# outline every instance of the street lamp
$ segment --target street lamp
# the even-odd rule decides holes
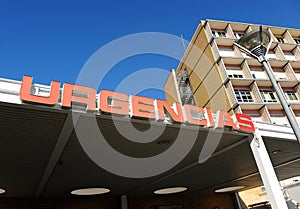
[[[269,32],[265,28],[264,30],[261,25],[260,28],[256,30],[251,31],[237,41],[233,44],[238,47],[244,52],[252,57],[257,59],[264,67],[272,84],[281,104],[295,135],[298,142],[300,145],[300,132],[298,124],[295,118],[292,113],[292,111],[287,103],[283,93],[280,88],[273,74],[270,66],[265,57],[266,54],[270,46],[271,42],[271,37]]]

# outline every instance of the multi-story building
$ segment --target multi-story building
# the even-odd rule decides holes
[[[201,21],[177,69],[172,71],[165,85],[166,97],[170,104],[175,101],[185,104],[195,104],[199,106],[212,108],[212,110],[222,109],[227,111],[231,114],[236,113],[244,113],[250,115],[253,120],[284,125],[288,125],[288,121],[275,92],[262,65],[255,59],[248,56],[240,51],[233,43],[249,32],[260,27],[260,25],[210,20]],[[300,124],[300,57],[300,30],[287,28],[268,26],[263,26],[271,35],[272,42],[266,56],[279,85],[285,96],[297,120]]]
[[[50,86],[33,83],[31,76],[24,76],[22,81],[0,79],[0,208],[100,208],[104,209],[119,208],[125,209],[184,208],[243,208],[236,191],[251,189],[264,183],[261,178],[267,169],[270,174],[275,168],[280,180],[300,175],[300,149],[290,127],[263,123],[263,129],[256,123],[256,130],[264,140],[257,139],[251,133],[219,127],[199,127],[186,123],[180,125],[181,117],[174,123],[162,114],[162,118],[147,121],[158,106],[157,100],[140,96],[129,96],[119,92],[115,95],[111,95],[112,91],[103,90],[97,95],[95,89],[66,83],[61,90],[59,81],[53,81]],[[261,65],[255,60],[241,53],[233,44],[243,34],[259,26],[236,23],[229,23],[209,20],[201,22],[177,70],[172,70],[165,86],[167,99],[170,103],[177,101],[182,104],[192,104],[211,108],[213,113],[222,108],[230,113],[241,112],[249,114],[255,119],[267,122],[287,123],[274,93]],[[300,31],[263,26],[271,32],[273,41],[268,57],[271,65],[281,87],[285,93],[297,118],[299,116],[300,104],[298,100],[300,72],[299,48]],[[273,167],[262,168],[270,158],[265,156],[258,161],[253,151],[264,148],[263,141],[265,142]],[[161,110],[156,113],[163,113],[164,107],[171,111],[164,101],[160,101]],[[94,195],[89,198],[77,198],[79,195]],[[137,115],[132,113],[137,105]],[[275,40],[275,35],[281,37]]]

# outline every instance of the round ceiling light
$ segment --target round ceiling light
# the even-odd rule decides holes
[[[79,189],[71,191],[71,194],[76,195],[95,195],[102,194],[110,192],[110,190],[106,188],[86,188],[82,189]]]
[[[236,191],[245,187],[246,186],[231,186],[233,187],[228,187],[216,190],[215,192],[219,193],[230,192]]]
[[[166,188],[157,190],[153,193],[158,194],[170,194],[182,192],[187,190],[187,188],[185,187],[174,187],[170,188]]]
[[[0,188],[0,194],[2,194],[6,192],[5,190]]]

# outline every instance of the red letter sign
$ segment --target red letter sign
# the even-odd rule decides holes
[[[236,113],[235,115],[237,122],[238,120],[239,125],[239,129],[243,131],[250,132],[252,133],[255,132],[255,128],[250,116],[249,115],[241,114]]]
[[[132,116],[146,118],[155,118],[154,101],[152,98],[150,98],[139,96],[131,96],[132,112]]]
[[[207,124],[207,120],[203,117],[204,118],[199,118],[195,119],[192,115],[192,112],[196,112],[194,113],[202,115],[204,116],[205,112],[203,108],[198,106],[190,105],[186,105],[188,104],[184,105],[184,108],[187,122],[198,125],[202,126],[206,126]]]
[[[102,90],[100,93],[100,105],[99,103],[100,110],[106,113],[113,113],[122,115],[126,115],[129,114],[129,110],[128,95],[122,93],[106,90]]]
[[[166,101],[162,100],[156,100],[158,115],[158,119],[160,120],[164,120],[165,118],[165,116],[164,111],[166,110],[171,117],[175,122],[183,122],[183,117],[180,104],[178,103],[173,103],[177,106],[175,107],[177,112],[177,114]]]
[[[80,103],[81,104],[85,104],[87,105],[86,109],[89,110],[95,111],[96,109],[96,93],[95,89],[88,87],[71,84],[65,83],[63,89],[62,106],[65,107],[71,107],[71,103],[74,102]]]
[[[48,97],[33,95],[30,93],[32,84],[32,77],[30,76],[23,76],[23,79],[20,91],[20,96],[21,100],[43,104],[51,105],[55,105],[58,101],[60,86],[60,82],[54,81],[51,82],[51,88],[49,97]]]
[[[237,127],[233,120],[227,112],[222,110],[219,110],[217,113],[217,118],[216,127],[221,128],[225,127],[223,126],[231,127],[236,130],[237,130]]]

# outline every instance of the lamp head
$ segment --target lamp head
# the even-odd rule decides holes
[[[269,46],[271,39],[270,33],[266,30],[261,27],[258,29],[254,30],[249,33],[248,33],[243,37],[238,40],[235,44],[236,45],[247,53],[255,57],[259,57],[266,54],[269,47]]]

